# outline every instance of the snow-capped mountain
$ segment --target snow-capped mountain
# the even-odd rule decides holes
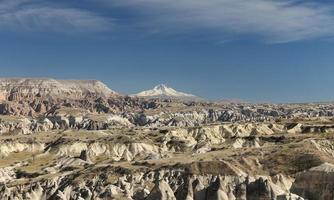
[[[154,98],[169,99],[173,99],[186,100],[193,101],[204,100],[194,95],[181,92],[175,90],[163,84],[156,85],[153,89],[140,92],[131,96],[135,96],[145,98]]]

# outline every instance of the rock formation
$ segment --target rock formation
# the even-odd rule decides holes
[[[50,79],[0,79],[0,199],[9,200],[17,199],[92,200],[126,199],[133,200],[210,200],[330,200],[334,199],[333,188],[334,158],[334,105],[330,103],[324,104],[259,104],[181,101],[177,99],[143,98],[123,96],[114,92],[98,81],[61,81]],[[161,85],[157,90],[164,90]],[[171,92],[167,87],[165,92]]]

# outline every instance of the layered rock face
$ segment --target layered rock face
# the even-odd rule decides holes
[[[312,168],[307,171],[299,173],[293,186],[292,190],[308,199],[322,199],[327,200],[334,199],[334,164],[325,163],[321,165],[313,168]]]
[[[39,97],[45,97],[65,99],[69,99],[73,98],[78,99],[82,99],[88,96],[101,96],[108,97],[116,93],[107,87],[106,85],[99,81],[93,80],[65,80],[43,79],[10,79],[0,78],[0,88],[1,100],[17,101],[22,100],[33,99]]]
[[[333,160],[334,152],[334,139],[320,136],[324,133],[304,133],[300,132],[288,133],[289,124],[284,125],[278,124],[248,123],[244,124],[228,123],[228,124],[181,128],[173,127],[154,128],[124,127],[116,127],[101,131],[89,131],[70,129],[61,132],[52,130],[21,135],[13,133],[0,136],[0,170],[1,176],[0,183],[1,187],[0,194],[1,199],[127,199],[229,199],[247,199],[297,199],[332,199],[332,177],[333,165],[328,163]]]
[[[9,200],[17,199],[40,200],[48,199],[61,200],[107,200],[114,199],[125,200],[260,200],[333,200],[334,116],[334,105],[329,103],[325,104],[263,104],[194,102],[166,99],[144,99],[119,95],[114,92],[98,81],[60,81],[49,79],[0,79],[1,96],[0,111],[0,199]]]
[[[71,108],[84,109],[94,113],[113,113],[126,110],[125,109],[152,107],[155,104],[145,101],[140,101],[126,97],[121,96],[109,88],[102,82],[94,80],[65,80],[43,79],[10,79],[2,78],[0,81],[0,114],[7,115],[35,116],[40,115],[45,115],[56,112],[58,109],[65,108]]]

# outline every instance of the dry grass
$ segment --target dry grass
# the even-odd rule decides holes
[[[23,118],[18,116],[2,115],[0,115],[0,122],[3,123],[8,123],[12,122],[13,123],[17,123],[23,120]]]
[[[16,153],[12,153],[10,154],[6,157],[0,159],[0,167],[4,167],[11,166],[26,160],[30,159],[34,154],[35,153],[29,152],[18,152]]]
[[[266,171],[268,171],[271,175],[280,174],[278,173],[293,175],[297,173],[319,165],[326,161],[322,153],[320,152],[307,142],[302,141],[302,142],[295,143],[284,145],[277,146],[271,149],[266,151],[264,156],[260,162],[264,167]]]
[[[38,155],[34,154],[36,155],[32,156],[28,163],[28,165],[17,168],[20,170],[28,173],[32,173],[41,172],[43,168],[44,168],[52,163],[56,159],[55,155],[51,154],[46,154]]]
[[[82,116],[88,113],[89,112],[85,109],[77,108],[73,108],[63,107],[57,110],[57,112],[61,114],[65,114],[75,116]]]

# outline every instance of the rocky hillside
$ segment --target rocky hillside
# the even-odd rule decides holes
[[[6,78],[0,78],[0,114],[11,115],[36,116],[36,115],[43,114],[50,112],[65,105],[68,107],[75,107],[87,109],[93,109],[97,110],[102,109],[101,101],[108,100],[106,99],[121,97],[117,93],[107,87],[106,85],[99,81],[93,80],[65,80],[43,79],[13,78],[14,79]]]
[[[177,99],[144,98],[123,96],[117,94],[98,81],[61,81],[46,79],[1,79],[2,98],[0,106],[0,199],[9,200],[17,199],[22,200],[111,200],[254,200],[333,200],[334,146],[334,104],[261,104],[181,101]]]
[[[85,131],[72,127],[62,131],[45,130],[24,135],[14,132],[0,136],[0,198],[5,200],[14,199],[27,199],[31,200],[48,199],[64,200],[71,199],[112,199],[185,200],[207,199],[228,200],[270,200],[274,199],[299,200],[305,199],[322,200],[333,199],[334,194],[331,188],[334,183],[332,178],[334,149],[333,128],[333,121],[300,121],[296,124],[288,120],[280,123],[232,123],[180,128],[176,127],[144,128],[126,126],[120,127],[114,126],[102,131]]]
[[[58,99],[56,98],[69,99],[73,98],[82,99],[88,96],[100,96],[107,97],[117,94],[106,86],[106,85],[99,81],[93,80],[66,80],[44,79],[15,78],[12,79],[8,78],[0,78],[0,100],[12,100],[16,101],[20,100],[33,99],[38,97],[51,98]]]

